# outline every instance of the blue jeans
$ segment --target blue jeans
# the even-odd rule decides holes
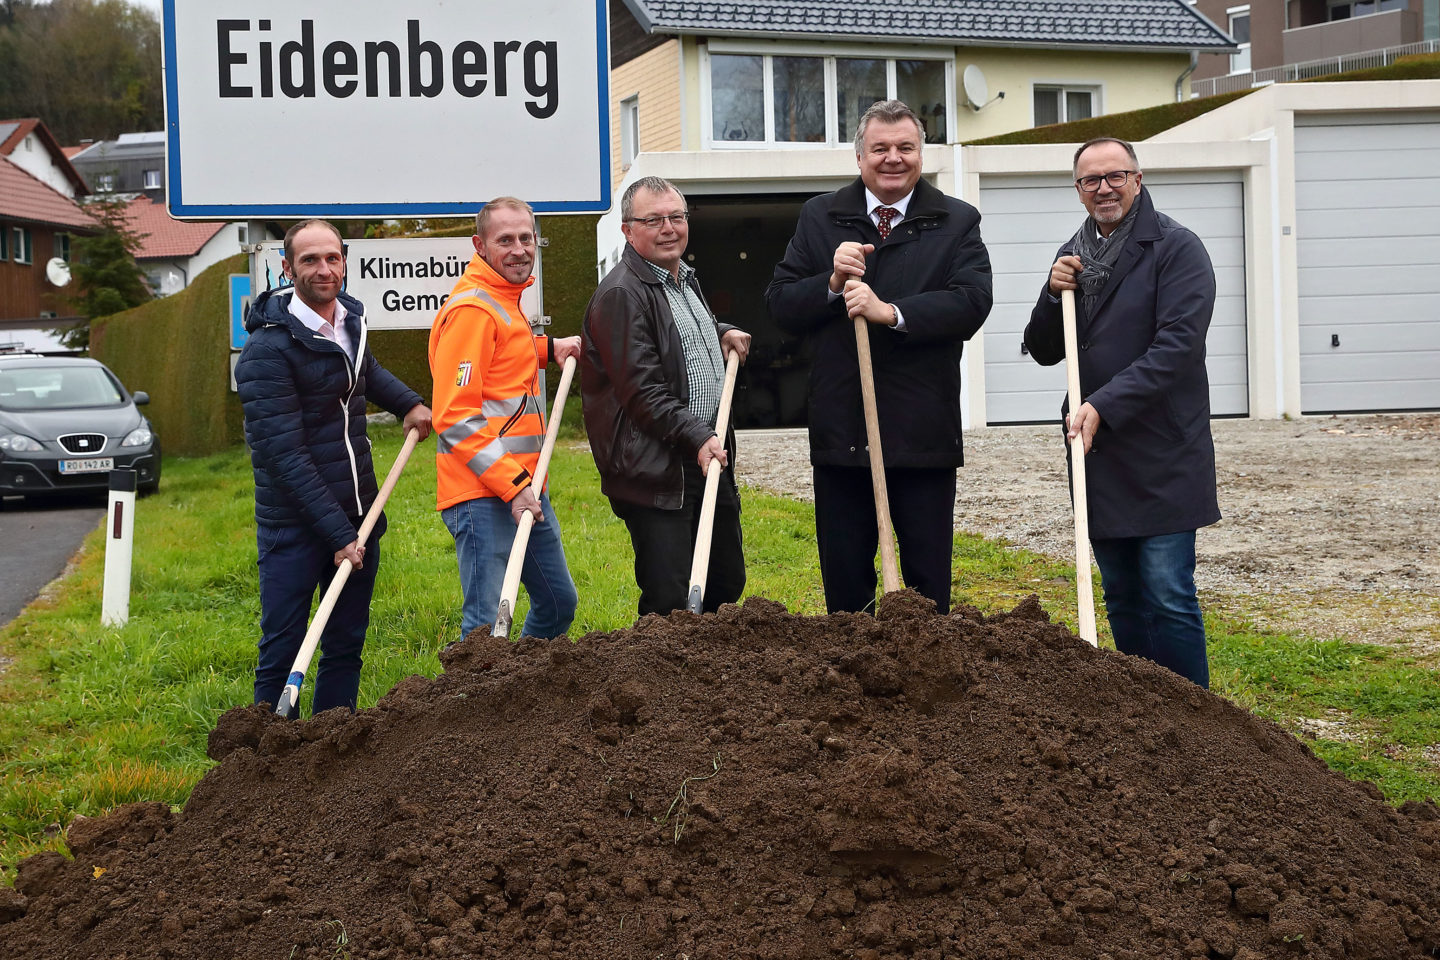
[[[257,525],[258,567],[262,629],[254,688],[254,703],[277,703],[308,629],[309,609],[318,589],[328,589],[337,571],[333,549],[305,526],[273,526]],[[320,660],[315,675],[312,715],[340,705],[355,710],[362,664],[362,651],[369,620],[370,604],[380,560],[379,540],[384,528],[383,517],[368,540],[362,567],[350,573],[320,639]]]
[[[1194,583],[1195,556],[1195,530],[1159,536],[1092,540],[1092,549],[1101,572],[1104,599],[1115,643],[1120,652],[1149,659],[1208,689],[1205,630]]]
[[[463,596],[461,639],[480,625],[493,624],[498,607],[504,574],[517,529],[508,504],[497,497],[478,497],[442,509],[441,518],[454,538]],[[578,601],[576,588],[568,570],[560,537],[559,525],[546,492],[539,497],[544,521],[532,526],[520,577],[531,602],[521,633],[532,637],[552,638],[564,635],[573,622]]]

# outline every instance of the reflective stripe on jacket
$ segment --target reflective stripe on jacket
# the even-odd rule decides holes
[[[549,338],[534,336],[519,304],[520,295],[535,279],[512,285],[476,255],[435,318],[429,343],[429,362],[434,384],[433,419],[437,440],[437,509],[475,498],[496,496],[508,502],[532,480],[543,441],[545,426],[543,399],[538,392],[538,369],[548,360]]]

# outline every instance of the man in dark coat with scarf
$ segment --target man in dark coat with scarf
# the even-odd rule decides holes
[[[1205,632],[1194,584],[1196,530],[1219,520],[1204,344],[1215,300],[1215,277],[1208,254],[1195,234],[1154,208],[1132,145],[1114,138],[1099,138],[1082,145],[1075,155],[1073,173],[1080,200],[1090,214],[1072,239],[1062,246],[1023,337],[1034,360],[1046,366],[1065,360],[1060,295],[1063,290],[1076,290],[1081,406],[1073,415],[1062,405],[1069,438],[1084,438],[1091,545],[1102,574],[1103,594],[1114,639],[1120,652],[1149,658],[1201,686],[1208,686]]]
[[[276,705],[305,635],[310,606],[317,589],[328,585],[343,559],[354,565],[320,639],[321,656],[314,687],[313,714],[336,706],[355,710],[372,592],[379,561],[379,539],[385,528],[383,514],[365,544],[358,541],[358,529],[378,492],[366,429],[366,400],[395,414],[424,438],[430,432],[431,414],[420,396],[383,368],[369,351],[363,304],[342,292],[346,266],[341,237],[329,222],[312,219],[293,226],[285,236],[282,266],[294,285],[265,291],[252,302],[245,322],[250,335],[234,370],[255,477],[261,635],[253,701]]]
[[[860,118],[855,143],[860,176],[848,186],[808,201],[766,295],[772,317],[788,333],[813,337],[815,352],[809,387],[809,434],[821,574],[828,612],[873,610],[876,588],[875,557],[878,533],[852,318],[867,320],[889,504],[905,583],[936,603],[941,614],[949,611],[956,470],[962,463],[960,390],[962,345],[980,329],[992,306],[991,271],[975,208],[943,193],[922,179],[923,123],[904,102],[878,101]]]

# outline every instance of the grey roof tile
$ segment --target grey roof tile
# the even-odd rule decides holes
[[[827,0],[625,0],[640,20],[657,33],[756,33],[801,36],[814,35],[940,41],[1014,43],[1057,45],[1156,46],[1221,50],[1233,46],[1232,41],[1182,0],[928,0]]]

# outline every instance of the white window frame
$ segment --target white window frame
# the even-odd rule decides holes
[[[115,186],[115,175],[111,173],[101,173],[96,176],[97,187],[96,188],[96,193],[107,193],[114,192]]]
[[[29,228],[17,225],[12,227],[12,242],[13,262],[17,264],[33,264],[33,237]]]
[[[157,189],[161,187],[161,172],[157,169],[145,169],[143,176],[144,189]]]
[[[787,42],[763,45],[748,41],[713,38],[700,46],[700,99],[702,150],[747,149],[814,149],[850,145],[854,131],[838,131],[838,102],[836,60],[856,58],[886,61],[887,97],[895,98],[897,89],[896,60],[926,60],[944,63],[945,75],[947,140],[956,132],[955,60],[953,52],[939,55],[934,48],[918,48],[884,45],[834,44],[821,47]],[[762,60],[762,84],[764,140],[742,141],[714,140],[713,135],[711,72],[711,53],[722,55],[760,56]],[[825,91],[825,140],[821,142],[801,142],[779,141],[774,138],[774,105],[773,60],[775,56],[823,59]]]
[[[621,100],[619,114],[621,149],[621,170],[628,170],[639,154],[639,118],[638,103],[639,97],[638,93]]]
[[[1066,115],[1066,94],[1072,92],[1084,92],[1092,95],[1092,116],[1097,117],[1104,114],[1105,85],[1100,82],[1089,82],[1070,80],[1056,80],[1034,79],[1030,85],[1029,111],[1031,129],[1038,125],[1035,113],[1034,96],[1037,91],[1056,91],[1060,93],[1061,117],[1059,123],[1070,122]]]
[[[1230,55],[1229,60],[1229,73],[1233,75],[1253,72],[1253,61],[1251,55],[1251,41],[1237,44],[1237,52]],[[1250,34],[1253,38],[1254,24],[1250,3],[1226,8],[1226,26],[1227,32],[1233,30],[1233,21],[1236,16],[1245,16],[1250,24]],[[1244,60],[1244,65],[1238,65],[1237,60],[1243,56]]]

